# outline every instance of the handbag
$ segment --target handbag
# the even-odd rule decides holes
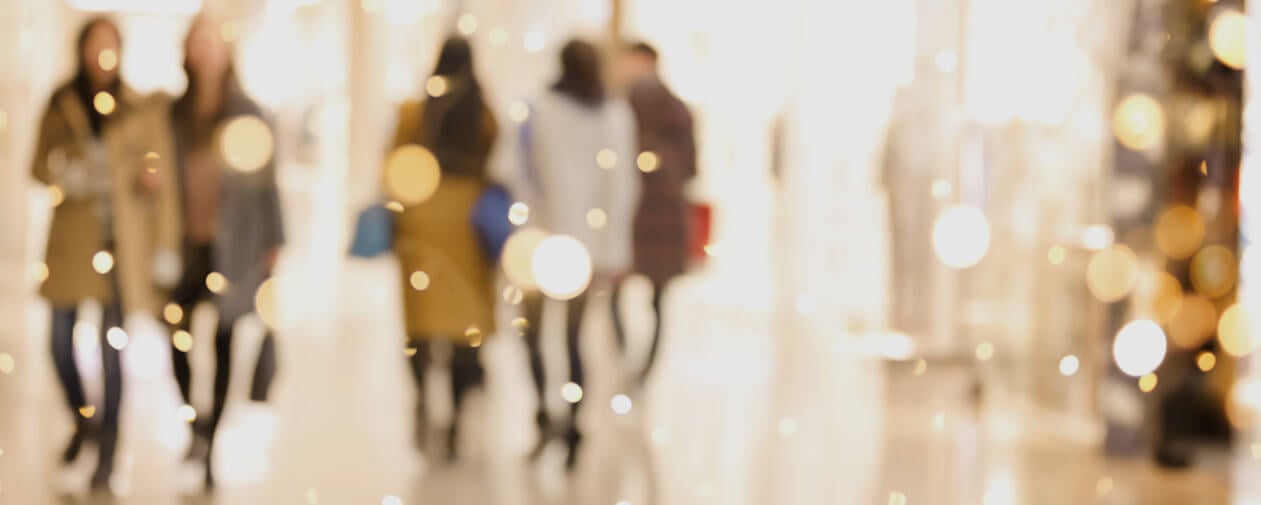
[[[504,246],[515,227],[508,219],[510,208],[513,204],[513,200],[507,189],[501,185],[491,185],[485,189],[476,201],[472,209],[471,220],[484,252],[489,260],[496,262],[500,259]]]
[[[360,212],[356,221],[355,231],[350,250],[352,256],[363,258],[375,258],[391,250],[395,231],[395,213],[383,205],[378,204],[369,207]]]

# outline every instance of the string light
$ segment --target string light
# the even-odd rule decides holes
[[[49,269],[46,263],[41,261],[35,263],[32,269],[32,278],[37,283],[42,283],[46,281],[50,273]]]
[[[430,279],[429,275],[422,271],[414,271],[409,278],[409,283],[412,288],[417,291],[425,291],[430,285]]]
[[[1250,30],[1250,23],[1246,15],[1234,9],[1227,9],[1219,13],[1210,23],[1208,38],[1210,48],[1219,62],[1233,69],[1240,70],[1246,67],[1247,40]]]
[[[965,269],[977,265],[988,252],[991,240],[991,234],[988,221],[980,209],[970,205],[958,205],[947,209],[938,216],[933,225],[932,240],[934,250],[939,260],[948,267],[956,269]]]
[[[1136,93],[1127,96],[1119,102],[1115,110],[1113,119],[1114,133],[1120,143],[1131,150],[1140,151],[1150,149],[1163,139],[1166,121],[1163,109],[1159,102],[1148,94]]]
[[[615,152],[610,149],[605,148],[597,152],[596,158],[596,162],[599,167],[606,170],[611,170],[616,166],[617,156]]]
[[[1079,359],[1075,356],[1070,354],[1063,357],[1059,363],[1059,370],[1060,374],[1066,377],[1070,377],[1076,374],[1079,369],[1080,363]]]
[[[564,235],[549,236],[539,243],[531,259],[531,271],[543,293],[555,299],[564,300],[575,298],[586,290],[591,280],[593,266],[591,257],[584,245],[575,238]]]
[[[183,404],[177,408],[176,413],[177,417],[184,423],[191,423],[195,421],[197,417],[197,413],[195,408],[188,404]]]
[[[1144,393],[1150,393],[1158,386],[1158,376],[1154,373],[1150,373],[1142,376],[1138,381],[1139,389]]]
[[[528,105],[523,102],[515,101],[509,107],[509,115],[511,120],[517,123],[523,123],[528,120],[530,113],[530,109]]]
[[[1237,278],[1237,267],[1238,263],[1233,253],[1226,247],[1219,245],[1213,245],[1204,248],[1193,257],[1190,267],[1190,276],[1192,284],[1196,290],[1209,298],[1217,298],[1229,293],[1234,286]]]
[[[261,321],[269,328],[277,328],[279,320],[278,315],[278,308],[276,292],[276,282],[274,278],[268,278],[259,286],[255,294],[255,311]]]
[[[173,302],[165,305],[163,312],[164,320],[168,323],[173,325],[181,322],[184,316],[184,312],[181,306]]]
[[[658,155],[650,151],[644,151],[637,156],[636,165],[639,170],[644,173],[652,173],[658,170],[660,161]]]
[[[509,222],[514,225],[519,226],[526,224],[528,222],[530,209],[528,205],[522,202],[516,202],[510,206],[508,216]]]
[[[50,200],[50,206],[54,208],[59,207],[64,202],[65,196],[64,190],[60,186],[54,185],[50,185],[48,189]]]
[[[1256,315],[1245,309],[1242,305],[1234,304],[1223,312],[1217,326],[1218,339],[1223,350],[1232,356],[1241,357],[1246,356],[1256,351],[1261,344],[1255,337],[1255,332],[1258,328],[1256,324]]]
[[[231,120],[224,126],[220,140],[220,153],[227,164],[231,167],[242,172],[255,172],[263,168],[272,159],[275,143],[271,130],[263,120],[251,115],[238,117]]]
[[[586,217],[586,221],[589,227],[596,230],[603,229],[607,223],[607,214],[602,209],[594,208],[587,212]]]
[[[116,101],[112,94],[106,91],[100,91],[94,95],[93,104],[96,111],[101,114],[107,116],[113,113],[116,107]]]
[[[112,49],[103,49],[98,55],[98,64],[101,69],[107,72],[115,70],[117,68],[119,61],[117,53]]]
[[[408,144],[394,150],[387,159],[385,170],[385,187],[390,196],[404,205],[418,205],[432,196],[440,184],[441,174],[437,159],[428,149],[414,144]]]
[[[106,338],[108,345],[116,350],[122,350],[129,344],[129,337],[123,329],[118,327],[111,327],[106,334]]]
[[[994,347],[992,343],[988,342],[983,342],[976,346],[974,354],[977,360],[983,361],[987,361],[993,357],[994,353]]]
[[[1094,253],[1088,265],[1086,275],[1089,291],[1099,300],[1105,302],[1114,302],[1122,299],[1130,293],[1136,283],[1138,274],[1137,259],[1133,251],[1123,245],[1115,245]]]
[[[504,273],[510,282],[519,289],[534,289],[538,287],[538,282],[533,271],[533,259],[536,251],[540,244],[549,237],[547,233],[536,228],[521,228],[510,235],[504,246],[501,262]]]
[[[207,275],[205,282],[208,289],[215,294],[222,294],[227,288],[227,280],[225,276],[218,272],[212,272]]]
[[[172,336],[172,342],[174,347],[181,352],[188,352],[192,349],[194,342],[192,335],[188,331],[182,330],[177,330]]]
[[[444,96],[448,91],[448,83],[447,79],[441,76],[431,76],[426,82],[425,88],[428,95],[435,98]]]
[[[1197,367],[1200,370],[1207,373],[1215,368],[1217,361],[1216,355],[1211,352],[1206,351],[1199,354],[1196,359]]]
[[[626,394],[618,394],[613,397],[610,402],[610,406],[613,412],[618,415],[626,415],[630,413],[633,407],[633,402]]]
[[[581,386],[573,382],[568,382],[562,386],[561,393],[563,399],[570,404],[577,404],[582,400],[584,392]]]
[[[1125,325],[1117,334],[1113,344],[1113,351],[1114,359],[1119,369],[1124,373],[1132,377],[1139,377],[1149,374],[1157,369],[1164,360],[1167,350],[1166,336],[1159,325],[1149,320],[1136,320]]]
[[[1066,252],[1064,248],[1057,245],[1058,246],[1053,246],[1048,250],[1047,257],[1050,264],[1055,265],[1059,265],[1063,263],[1066,258]]]
[[[1192,294],[1182,298],[1178,307],[1168,325],[1170,338],[1175,345],[1183,349],[1195,349],[1200,347],[1213,335],[1218,319],[1218,311],[1212,302],[1197,294]]]
[[[1155,237],[1158,248],[1166,255],[1174,259],[1183,259],[1189,257],[1199,249],[1205,235],[1205,226],[1201,215],[1191,207],[1179,205],[1165,210],[1158,219],[1155,229]]]
[[[111,253],[107,251],[99,251],[93,255],[92,262],[93,270],[102,275],[109,273],[112,269],[114,265],[114,259]]]
[[[80,416],[86,419],[92,418],[96,412],[96,408],[91,405],[86,405],[88,406],[83,406],[78,409]]]

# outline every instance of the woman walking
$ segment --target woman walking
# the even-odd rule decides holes
[[[187,459],[204,464],[204,484],[208,490],[215,486],[210,460],[217,429],[225,408],[231,370],[234,326],[241,317],[253,311],[256,291],[271,275],[284,235],[273,157],[254,171],[230,166],[220,148],[217,135],[233,120],[260,116],[260,108],[242,92],[233,69],[230,49],[220,36],[217,25],[208,17],[195,19],[185,41],[185,69],[188,79],[187,92],[170,107],[170,117],[175,126],[179,185],[183,199],[183,247],[184,269],[165,314],[175,333],[172,350],[174,372],[185,404],[191,404],[191,372],[188,354],[190,321],[193,309],[201,302],[213,300],[220,314],[214,338],[215,370],[211,415],[192,425],[194,438]],[[269,331],[264,337],[256,362],[250,396],[251,401],[266,401],[276,366],[275,339]]]
[[[62,455],[63,464],[75,461],[85,440],[98,442],[98,464],[89,484],[94,492],[107,492],[118,440],[122,387],[121,352],[128,340],[122,326],[125,313],[158,311],[162,298],[151,275],[160,252],[174,255],[179,239],[178,202],[170,167],[171,149],[170,129],[160,109],[130,90],[119,78],[120,34],[115,24],[104,18],[95,18],[84,25],[77,42],[77,71],[73,79],[55,90],[42,120],[32,170],[33,177],[50,188],[54,206],[45,259],[48,275],[40,291],[52,306],[51,347],[55,368],[76,428]],[[98,300],[104,308],[99,337],[105,395],[101,406],[91,404],[86,397],[75,363],[73,332],[78,316],[77,306],[86,299]]]
[[[579,39],[568,43],[561,51],[561,76],[555,84],[534,102],[522,141],[526,150],[526,180],[534,183],[528,192],[537,198],[531,207],[530,221],[551,233],[569,235],[580,241],[591,255],[595,286],[611,287],[612,282],[632,268],[631,226],[641,184],[635,171],[635,126],[632,112],[626,103],[606,96],[597,48]],[[526,334],[532,372],[539,400],[536,421],[540,429],[540,450],[556,433],[546,409],[546,384],[541,344],[542,299],[533,296],[525,303],[528,323]],[[566,341],[571,383],[581,390],[585,385],[585,371],[580,350],[581,327],[588,296],[584,293],[567,301]],[[568,451],[566,466],[572,469],[583,437],[576,421],[582,394],[568,394],[571,409],[569,425],[563,432]]]
[[[449,38],[442,47],[430,82],[428,99],[409,102],[401,107],[393,147],[419,146],[431,152],[439,163],[441,178],[435,193],[422,203],[407,206],[397,218],[394,246],[399,262],[411,367],[418,389],[416,416],[416,441],[423,449],[426,444],[428,410],[424,390],[425,374],[433,362],[434,343],[449,342],[452,348],[451,369],[454,415],[445,440],[447,460],[456,459],[459,414],[470,390],[484,383],[484,372],[478,351],[482,338],[495,332],[494,262],[480,242],[471,217],[477,200],[490,185],[487,173],[488,160],[497,136],[497,124],[474,73],[472,51],[467,39]]]

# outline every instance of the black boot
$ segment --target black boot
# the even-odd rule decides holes
[[[76,460],[82,448],[83,444],[89,436],[89,432],[90,428],[87,420],[76,414],[75,418],[76,420],[74,431],[69,442],[63,451],[62,460],[63,464],[71,464]]]
[[[446,444],[446,460],[448,464],[453,464],[457,462],[458,458],[458,423],[453,422],[447,431]]]
[[[99,459],[97,467],[90,481],[90,491],[94,494],[111,494],[110,481],[113,472],[114,458],[117,442],[117,433],[105,429],[98,438]]]
[[[571,472],[576,468],[578,454],[583,437],[580,431],[575,427],[571,427],[566,434],[567,454],[565,465],[566,471]]]
[[[552,441],[553,435],[550,419],[544,409],[540,408],[536,415],[536,424],[538,435],[536,443],[529,455],[530,461],[537,461],[546,447]]]

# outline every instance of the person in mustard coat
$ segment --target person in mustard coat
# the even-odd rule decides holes
[[[426,370],[433,363],[433,343],[447,340],[453,347],[451,367],[453,396],[457,421],[467,392],[483,383],[484,375],[478,351],[482,338],[495,332],[494,262],[481,245],[471,217],[475,203],[490,184],[487,165],[497,134],[497,124],[475,76],[471,46],[466,39],[455,37],[444,42],[433,75],[443,86],[429,86],[430,98],[402,105],[393,145],[395,149],[415,144],[429,150],[439,162],[441,180],[433,195],[419,204],[406,206],[396,221],[394,248],[399,261],[406,332],[410,341],[410,362],[419,393],[417,412],[417,443],[423,448],[428,431],[424,384]],[[456,458],[457,422],[453,421],[447,432],[446,448],[448,460]]]
[[[168,271],[154,279],[164,256],[171,270],[178,270],[176,255],[180,235],[178,197],[171,172],[172,148],[170,129],[159,104],[130,90],[119,78],[120,33],[115,25],[103,17],[87,22],[77,41],[78,69],[73,79],[55,90],[41,121],[32,167],[32,178],[48,186],[54,204],[46,251],[47,276],[40,291],[52,307],[51,348],[55,367],[76,429],[62,456],[64,464],[75,461],[85,440],[94,439],[98,446],[98,463],[90,485],[94,491],[107,491],[117,444],[122,388],[120,352],[128,343],[122,327],[125,314],[140,312],[156,313],[165,297],[157,284],[171,283],[178,271]],[[98,300],[104,308],[100,334],[105,399],[102,406],[88,404],[75,364],[73,338],[78,305],[86,299]]]

